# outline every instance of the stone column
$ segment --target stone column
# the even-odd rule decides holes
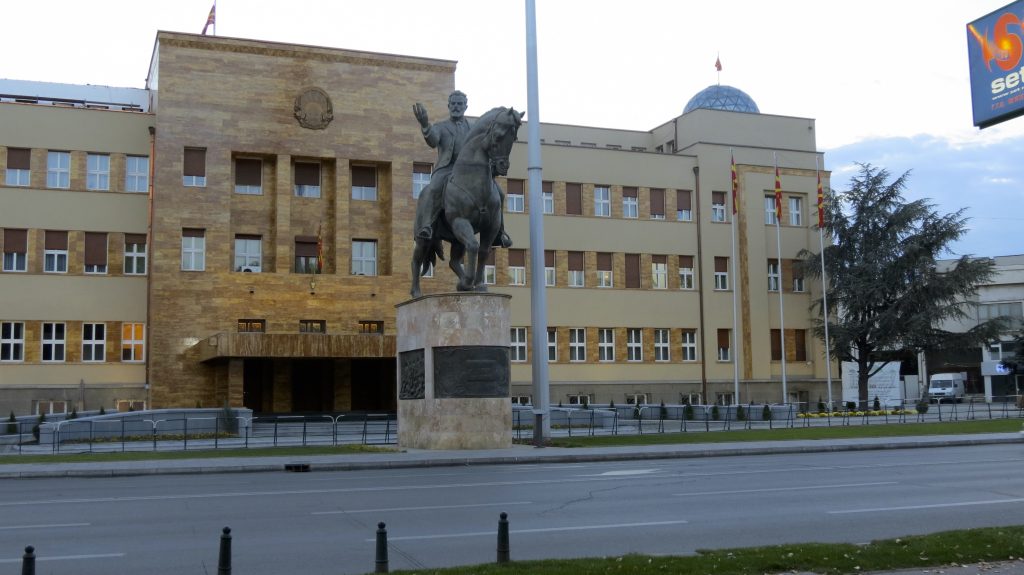
[[[508,448],[512,444],[509,355],[510,335],[510,295],[480,292],[428,295],[397,305],[398,397],[399,446],[405,448],[432,449],[481,449]]]

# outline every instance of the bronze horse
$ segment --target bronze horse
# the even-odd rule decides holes
[[[419,279],[439,259],[443,259],[442,240],[450,243],[449,266],[458,278],[457,291],[487,291],[483,279],[485,263],[501,226],[503,194],[495,180],[496,176],[506,176],[509,166],[509,157],[524,115],[510,108],[497,107],[484,114],[472,127],[452,168],[452,172],[442,192],[443,210],[433,225],[433,239],[416,238],[412,261],[412,283],[410,293],[413,298],[421,296]]]

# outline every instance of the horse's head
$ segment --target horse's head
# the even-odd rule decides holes
[[[510,108],[499,107],[492,110],[483,116],[477,124],[487,128],[480,146],[485,151],[493,175],[505,176],[509,168],[509,156],[521,125],[524,113],[519,113]]]

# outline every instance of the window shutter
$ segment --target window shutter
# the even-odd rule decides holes
[[[508,265],[512,267],[525,267],[525,250],[521,249],[508,249]]]
[[[46,250],[68,250],[68,231],[54,231],[46,230],[44,245]]]
[[[27,253],[27,230],[21,229],[4,229],[4,253]]]
[[[728,329],[718,329],[717,332],[717,342],[718,348],[724,348],[728,349],[730,346],[730,335]]]
[[[192,176],[205,177],[206,157],[206,150],[202,148],[184,148],[184,159],[183,176]]]
[[[780,330],[776,329],[770,330],[771,348],[771,359],[775,361],[781,360],[781,349]]]
[[[582,215],[582,193],[581,184],[575,183],[566,183],[566,213],[570,215]]]
[[[30,169],[30,163],[31,153],[30,149],[18,148],[8,148],[7,153],[7,169],[13,169],[26,170]]]
[[[640,271],[640,254],[625,254],[625,260],[626,288],[641,288]]]
[[[725,199],[726,195],[725,192],[712,192],[712,203],[716,205],[725,205]]]
[[[125,244],[135,244],[144,245],[146,244],[147,236],[146,234],[131,234],[125,233]]]
[[[369,166],[354,166],[351,168],[352,172],[352,185],[356,187],[376,187],[376,171],[375,167]]]
[[[295,236],[295,257],[317,257],[317,238],[314,236]]]
[[[597,269],[601,271],[612,271],[612,258],[611,253],[602,252],[597,254]]]
[[[182,237],[205,237],[205,230],[196,228],[183,228],[182,233]]]
[[[545,267],[555,267],[555,252],[552,250],[545,250]]]
[[[107,233],[86,232],[85,237],[85,246],[84,261],[85,265],[106,265],[107,261]]]
[[[638,198],[638,191],[637,187],[622,187],[622,194],[624,198]]]
[[[549,193],[547,194],[553,193],[553,185],[551,181],[543,181],[542,184],[542,193]]]
[[[508,179],[507,182],[507,193],[510,195],[524,195],[524,181],[519,179]]]
[[[495,265],[495,250],[491,249],[489,253],[488,257],[486,261],[486,265]]]
[[[311,162],[295,162],[295,185],[312,186],[320,186],[320,164]]]
[[[247,186],[261,186],[261,171],[262,161],[255,159],[236,159],[236,185]]]
[[[664,216],[665,212],[664,207],[665,202],[664,199],[664,189],[650,189],[650,212],[651,216]]]
[[[728,272],[728,258],[722,257],[714,257],[714,266],[715,272]]]
[[[568,254],[568,269],[572,271],[584,271],[584,252],[570,251]]]
[[[413,173],[430,174],[432,173],[432,164],[426,163],[413,163]]]
[[[681,268],[688,268],[693,269],[693,256],[678,256],[678,266]]]
[[[657,264],[663,264],[667,265],[667,256],[663,255],[652,255],[652,263]]]
[[[691,190],[677,190],[677,209],[684,210],[691,210]]]

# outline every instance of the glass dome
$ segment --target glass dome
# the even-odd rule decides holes
[[[760,113],[757,105],[748,94],[734,87],[719,84],[710,86],[699,92],[691,98],[684,108],[684,114],[693,110],[702,108],[743,112],[754,113]]]

